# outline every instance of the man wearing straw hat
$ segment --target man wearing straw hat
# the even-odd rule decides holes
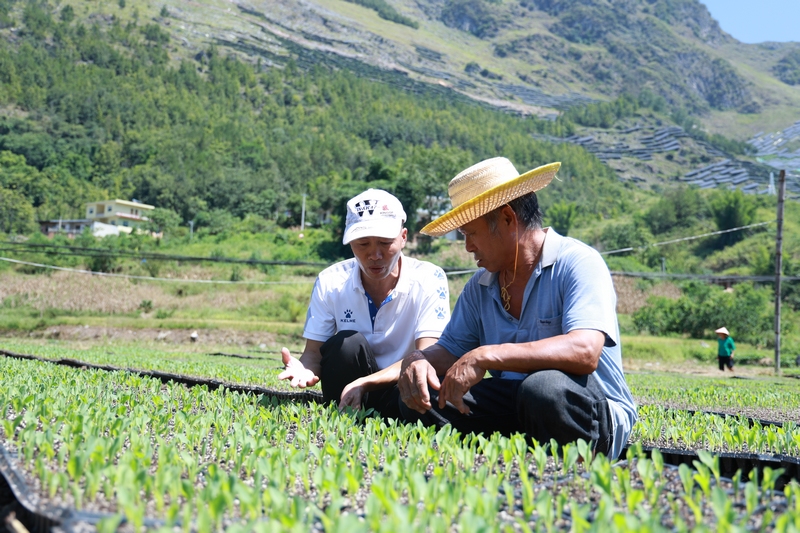
[[[450,182],[449,193],[453,209],[426,226],[422,232],[435,237],[456,229],[464,235],[466,250],[473,254],[480,269],[467,283],[454,308],[451,321],[436,344],[405,356],[398,384],[402,401],[401,412],[405,420],[440,426],[449,423],[461,432],[522,432],[544,444],[554,438],[560,445],[580,439],[594,442],[594,450],[614,458],[620,455],[638,415],[623,374],[615,293],[607,266],[595,250],[576,240],[558,235],[552,228],[542,228],[536,192],[551,183],[561,163],[548,164],[520,175],[506,158],[492,158],[464,170]]]
[[[442,269],[430,263],[404,256],[402,252],[407,240],[406,215],[400,200],[384,190],[370,189],[348,200],[343,244],[350,245],[355,257],[335,264],[319,273],[312,293],[304,328],[305,348],[299,360],[292,357],[287,347],[281,350],[285,369],[278,378],[289,380],[292,387],[306,388],[321,382],[324,401],[338,401],[339,406],[374,408],[385,417],[399,418],[399,395],[396,385],[402,357],[414,350],[430,346],[437,340],[449,319],[449,292],[446,277]]]
[[[719,370],[724,372],[726,366],[732,373],[734,370],[733,368],[734,364],[733,360],[735,349],[735,345],[734,341],[726,327],[724,326],[714,330],[718,337],[718,358]]]

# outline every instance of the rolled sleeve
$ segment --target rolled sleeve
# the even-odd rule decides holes
[[[432,281],[425,291],[420,302],[415,331],[415,339],[426,338],[440,338],[450,319],[449,296],[449,291],[447,277],[442,269],[435,267]]]
[[[562,331],[566,333],[579,329],[591,329],[603,332],[606,338],[605,346],[610,347],[619,344],[616,320],[616,296],[610,274],[601,256],[595,253],[584,253],[572,261],[560,261],[559,263],[568,265],[563,272],[554,274],[563,280],[563,298]]]
[[[309,306],[307,312],[303,336],[304,338],[316,341],[326,341],[336,333],[336,323],[335,318],[322,293],[319,277],[315,282],[311,295]]]

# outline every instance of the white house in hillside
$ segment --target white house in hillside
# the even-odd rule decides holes
[[[153,210],[154,206],[133,201],[114,199],[116,200],[97,201],[86,204],[86,219],[92,222],[97,222],[118,227],[120,232],[131,233],[133,229],[141,227],[143,223],[149,220],[145,214]]]

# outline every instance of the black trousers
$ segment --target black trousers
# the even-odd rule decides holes
[[[401,403],[400,408],[403,420],[410,422],[422,421],[426,425],[440,426],[450,424],[464,434],[499,432],[506,435],[517,432],[523,433],[544,445],[554,439],[560,445],[580,439],[593,442],[595,451],[608,454],[613,440],[610,408],[601,387],[593,375],[574,375],[555,370],[543,370],[531,374],[523,380],[487,378],[472,387],[464,397],[464,402],[471,409],[471,414],[463,415],[449,403],[441,410],[438,406],[438,392],[429,388],[433,408],[422,416]]]
[[[324,402],[338,402],[345,386],[359,378],[375,373],[379,370],[371,347],[366,339],[361,333],[349,330],[339,332],[325,342],[320,349],[322,357],[320,378]],[[399,391],[396,384],[387,388],[366,393],[362,401],[362,407],[366,409],[372,408],[379,412],[384,418],[393,418],[398,419],[400,415],[399,404]]]

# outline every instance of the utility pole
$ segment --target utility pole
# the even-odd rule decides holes
[[[305,221],[306,199],[306,193],[303,193],[302,198],[301,222],[300,235],[300,237],[303,237],[304,227]]]
[[[781,286],[782,264],[782,241],[785,191],[785,170],[781,170],[779,174],[778,192],[777,215],[776,257],[775,264],[775,337],[775,374],[779,376],[781,372],[780,361],[780,343],[781,339],[780,335],[781,315]]]

